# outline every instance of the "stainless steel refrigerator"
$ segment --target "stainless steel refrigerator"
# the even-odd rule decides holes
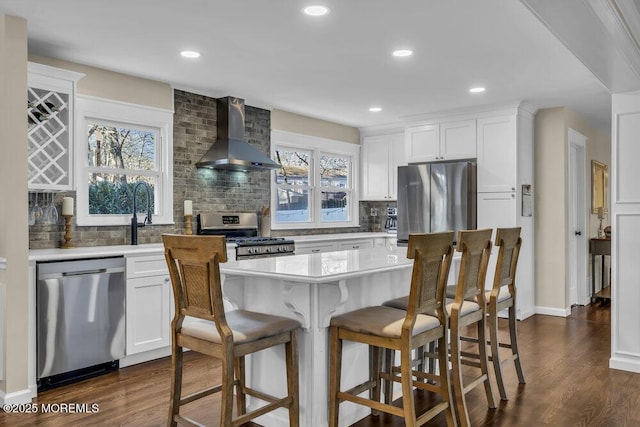
[[[475,229],[477,212],[476,205],[477,188],[476,183],[476,163],[471,161],[457,161],[453,162],[424,163],[398,167],[398,185],[397,234],[399,243],[406,243],[410,233],[423,233],[467,229]]]

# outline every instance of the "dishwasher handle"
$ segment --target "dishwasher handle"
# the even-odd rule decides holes
[[[104,268],[101,268],[103,269],[96,269],[80,271],[68,272],[63,272],[62,275],[63,277],[76,276],[84,275],[99,274],[106,273],[108,269]]]

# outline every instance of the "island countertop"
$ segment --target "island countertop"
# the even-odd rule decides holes
[[[224,274],[248,277],[258,277],[276,279],[292,282],[319,283],[326,283],[390,271],[411,269],[414,261],[406,258],[406,247],[393,248],[377,247],[357,250],[345,250],[330,252],[274,257],[260,258],[228,262],[220,265],[220,272]]]

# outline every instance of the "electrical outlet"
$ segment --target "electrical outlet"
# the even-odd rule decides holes
[[[370,216],[374,217],[377,216],[378,216],[378,209],[376,208],[371,208],[370,211]]]

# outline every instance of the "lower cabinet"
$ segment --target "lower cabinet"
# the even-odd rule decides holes
[[[126,350],[127,356],[134,354],[166,347],[171,345],[170,325],[174,309],[172,297],[172,287],[164,255],[126,257],[127,268],[126,299]]]

